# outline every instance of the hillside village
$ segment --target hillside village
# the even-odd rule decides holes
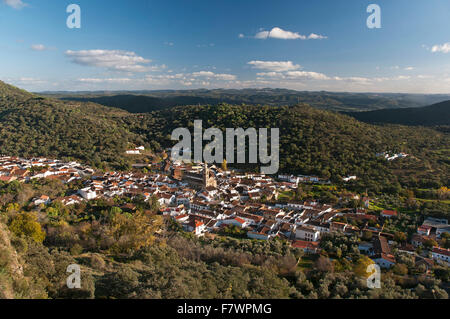
[[[32,200],[33,206],[47,205],[54,201],[59,201],[67,206],[96,199],[126,196],[132,198],[140,195],[146,202],[153,198],[159,205],[159,213],[179,224],[183,230],[199,237],[203,236],[213,238],[218,234],[244,234],[248,238],[258,240],[268,240],[279,239],[289,241],[292,247],[298,248],[309,254],[319,254],[321,250],[321,238],[329,232],[361,237],[358,249],[383,268],[390,268],[397,263],[392,249],[414,256],[417,263],[425,264],[428,270],[436,263],[450,266],[450,250],[443,247],[442,238],[450,234],[450,227],[447,219],[427,218],[418,227],[410,242],[397,243],[393,234],[384,230],[385,222],[399,217],[400,212],[385,209],[379,212],[369,210],[370,198],[366,197],[360,199],[364,207],[348,208],[341,197],[336,205],[331,205],[314,200],[306,201],[280,200],[280,194],[287,191],[294,191],[303,183],[327,184],[331,182],[312,176],[300,176],[280,175],[276,178],[254,173],[241,173],[203,164],[185,164],[166,160],[160,163],[152,163],[150,173],[147,169],[127,172],[98,172],[89,167],[76,162],[65,162],[58,160],[43,158],[26,159],[2,155],[0,159],[0,181],[8,183],[13,181],[28,182],[37,179],[57,179],[66,184],[81,180],[83,187],[64,197],[51,198],[45,194]],[[131,212],[137,208],[131,203],[121,208]],[[437,243],[430,246],[429,241]]]

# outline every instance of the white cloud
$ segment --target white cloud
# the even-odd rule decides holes
[[[414,67],[405,67],[405,69],[403,70],[410,71],[411,71],[415,69]]]
[[[200,77],[209,79],[211,78],[219,80],[231,81],[236,80],[236,76],[235,75],[227,74],[219,74],[209,71],[201,71],[192,73],[193,78],[197,78]]]
[[[21,0],[3,0],[4,3],[9,6],[15,9],[23,9],[21,8],[25,7],[29,5],[25,3]]]
[[[161,64],[163,65],[155,65],[147,67],[147,71],[157,72],[162,71],[168,68],[167,67],[165,64]]]
[[[450,53],[450,42],[448,42],[441,45],[435,45],[431,48],[431,52],[435,53],[439,52],[444,53]]]
[[[256,39],[267,39],[269,37],[270,33],[269,31],[262,31],[258,33],[255,36]]]
[[[86,83],[126,83],[132,81],[132,79],[128,78],[82,78],[78,79],[78,81]]]
[[[313,33],[311,33],[308,37],[308,39],[327,39],[327,36],[320,35]]]
[[[47,50],[46,46],[42,44],[33,44],[32,46],[31,44],[31,49],[35,51],[43,51]]]
[[[270,71],[277,72],[290,71],[297,70],[301,68],[301,66],[295,64],[291,61],[252,61],[248,62],[248,64],[253,66],[253,68],[257,69]]]
[[[430,79],[435,77],[431,75],[430,75],[417,75],[417,78],[420,79]]]
[[[64,53],[69,57],[70,57],[72,62],[80,65],[89,66],[101,67],[116,71],[137,72],[146,72],[152,69],[142,64],[146,64],[152,61],[139,56],[133,52],[117,50],[87,50],[75,51],[69,50]]]
[[[241,34],[238,35],[239,38],[244,38],[245,36],[245,35],[241,33]]]
[[[269,72],[257,73],[258,79],[269,78],[275,79],[273,78],[288,80],[329,80],[333,79],[331,78],[326,75],[322,73],[306,71],[290,71],[286,72]]]
[[[255,36],[256,39],[266,39],[271,38],[289,40],[293,40],[298,39],[302,40],[313,39],[325,39],[328,37],[318,34],[312,33],[308,36],[300,34],[297,32],[295,32],[284,30],[278,27],[275,27],[271,29],[273,30],[267,31],[262,31],[258,32]]]
[[[330,78],[326,75],[322,73],[315,72],[301,71],[290,71],[286,73],[287,77],[291,79],[301,79],[303,78],[315,80],[329,80]]]

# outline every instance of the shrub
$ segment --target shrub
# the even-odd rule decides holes
[[[34,214],[30,213],[20,213],[15,216],[12,220],[9,228],[15,235],[20,237],[24,236],[32,238],[35,242],[42,243],[45,238],[45,233],[42,229],[40,224],[37,222],[37,218]]]

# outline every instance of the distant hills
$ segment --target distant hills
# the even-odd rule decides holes
[[[128,94],[124,95],[116,95],[108,96],[110,95],[95,97],[70,97],[60,98],[63,100],[70,101],[91,102],[107,106],[120,108],[131,113],[147,113],[179,106],[204,104],[217,105],[224,102],[230,103],[232,101],[214,98],[191,96],[158,97],[139,95]]]
[[[291,106],[299,104],[308,104],[316,108],[343,112],[366,111],[385,109],[394,109],[426,106],[450,99],[450,95],[399,94],[353,93],[317,92],[298,91],[283,89],[217,89],[213,90],[199,89],[197,90],[174,90],[152,91],[76,92],[45,92],[40,94],[65,100],[88,101],[108,106],[118,107],[133,113],[144,113],[179,106],[204,104],[217,105],[221,103],[278,106]]]
[[[346,114],[353,117],[362,122],[377,124],[383,124],[387,123],[392,124],[413,125],[411,126],[420,125],[427,126],[450,125],[450,101],[446,101],[429,106],[417,108],[393,109],[388,109],[364,112],[347,112]]]

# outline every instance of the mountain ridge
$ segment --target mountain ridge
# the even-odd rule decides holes
[[[258,105],[289,106],[305,103],[317,108],[345,112],[378,110],[376,109],[420,107],[450,99],[450,95],[405,94],[383,93],[357,93],[314,91],[297,91],[285,89],[216,89],[212,90],[202,89],[192,90],[121,91],[81,92],[71,92],[41,93],[41,95],[55,97],[65,100],[88,101],[121,108],[134,113],[143,113],[176,106],[203,104],[210,104],[217,105],[221,103]]]
[[[427,126],[446,125],[450,125],[450,100],[424,107],[416,108],[394,109],[390,109],[362,112],[346,112],[345,114],[353,117],[360,121],[373,124],[387,124],[385,123],[394,124],[409,125],[413,126],[420,125]]]

